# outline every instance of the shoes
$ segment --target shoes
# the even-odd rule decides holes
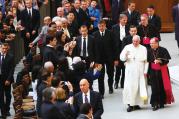
[[[101,95],[101,99],[104,99],[104,95]]]
[[[127,112],[130,112],[134,110],[133,106],[130,106],[127,108]]]
[[[113,93],[113,89],[110,89],[109,92],[109,94],[112,94]]]
[[[163,103],[161,106],[160,104],[160,108],[164,108],[164,107]]]
[[[0,116],[0,119],[6,119],[6,117],[7,116],[4,115]]]
[[[7,111],[6,116],[11,116],[10,112],[8,112]]]
[[[141,108],[139,105],[135,105],[134,108],[136,110],[140,110]]]
[[[158,106],[155,106],[151,109],[154,111],[158,110]]]
[[[114,89],[118,89],[118,84],[119,83],[115,82],[114,87]]]

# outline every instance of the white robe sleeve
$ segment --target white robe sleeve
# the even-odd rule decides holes
[[[126,61],[127,59],[126,55],[127,53],[127,49],[128,47],[127,46],[129,45],[125,46],[120,55],[120,60],[122,61]]]

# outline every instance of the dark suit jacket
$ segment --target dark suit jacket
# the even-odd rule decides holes
[[[117,1],[119,0],[112,0],[112,19],[114,23],[118,23],[120,13],[124,11],[124,0],[120,0],[120,2]]]
[[[152,17],[152,19],[149,19],[149,24],[151,24],[157,28],[155,29],[159,32],[161,29],[161,18],[158,16],[154,14]]]
[[[81,114],[75,119],[89,119],[86,115],[82,114]]]
[[[80,8],[78,13],[76,10],[77,9],[72,9],[73,14],[74,12],[75,18],[78,24],[78,28],[82,25],[90,26],[89,25],[89,23],[90,19],[88,15],[85,13],[87,12],[85,12]]]
[[[128,35],[125,37],[124,38],[122,42],[122,51],[123,49],[126,45],[133,43],[132,42],[132,38],[134,38],[130,35]]]
[[[52,62],[54,66],[57,66],[58,62],[58,59],[57,54],[55,48],[47,46],[45,46],[43,53],[43,63],[48,62],[46,61],[51,61]]]
[[[101,96],[98,92],[92,91],[90,91],[90,103],[93,109],[93,115],[94,119],[101,119],[101,115],[102,115],[104,110],[103,109],[103,105],[102,101]],[[74,103],[75,109],[77,113],[78,114],[79,114],[79,110],[82,103],[83,105],[82,92],[80,92],[78,93],[74,96]]]
[[[87,48],[88,54],[90,56],[88,56],[90,60],[90,61],[94,61],[95,53],[94,55],[95,45],[94,47],[95,43],[94,45],[94,40],[93,36],[89,35],[88,34],[88,38],[87,43],[88,41],[87,46],[88,44]],[[76,38],[76,45],[73,51],[73,55],[76,56],[80,56],[81,51],[82,37],[83,36],[80,36]]]
[[[112,31],[115,42],[116,47],[116,51],[115,58],[116,60],[119,59],[120,52],[122,51],[122,40],[124,39],[120,39],[120,28],[119,24],[117,24],[112,27]],[[129,28],[126,24],[125,29],[126,37],[129,33]]]
[[[172,10],[173,16],[173,20],[175,24],[175,38],[178,42],[179,40],[179,11],[178,4],[174,6]]]
[[[25,35],[27,32],[31,33],[34,29],[36,31],[36,35],[37,34],[39,26],[40,26],[40,14],[38,10],[32,8],[32,17],[29,16],[28,13],[27,9],[24,9],[21,13],[20,18],[21,16],[21,25],[25,28],[22,32],[23,34],[21,35]]]
[[[1,79],[0,80],[4,82],[7,80],[11,82],[11,83],[14,82],[14,76],[13,78],[14,70],[14,56],[12,54],[8,53],[7,53],[4,60],[1,65]],[[1,52],[0,54],[1,56]]]
[[[132,25],[138,26],[140,21],[140,13],[138,11],[134,10],[131,14],[131,16],[128,11],[127,9],[126,11],[122,12],[127,15],[128,19],[128,22],[127,23],[129,26]]]
[[[98,63],[102,63],[102,64],[107,62],[110,63],[114,61],[115,57],[115,51],[116,47],[115,42],[113,38],[113,35],[111,31],[106,29],[105,32],[104,36],[102,37],[99,30],[93,33],[93,35],[95,39],[95,61]]]
[[[158,33],[158,36],[157,36],[160,40],[160,33],[159,35],[161,28],[161,18],[158,16],[154,14],[152,18],[153,19],[149,19],[149,24],[153,24],[151,25],[155,26],[156,29]]]

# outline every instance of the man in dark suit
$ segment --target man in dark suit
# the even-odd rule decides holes
[[[75,56],[79,56],[83,59],[81,60],[85,60],[87,68],[88,69],[92,61],[93,63],[94,59],[94,49],[95,51],[94,44],[94,38],[90,35],[88,35],[88,31],[87,26],[83,25],[80,28],[80,30],[81,36],[78,36],[76,39],[76,45],[73,51],[73,55]]]
[[[86,79],[82,79],[80,82],[80,86],[81,92],[77,93],[74,97],[74,105],[76,113],[79,114],[79,110],[81,105],[84,103],[90,103],[92,107],[93,111],[93,119],[101,119],[101,115],[102,115],[104,110],[103,109],[103,105],[102,101],[101,96],[98,92],[93,91],[89,89],[89,84],[87,80]]]
[[[138,26],[140,21],[140,13],[139,12],[135,10],[135,6],[136,6],[135,2],[132,1],[128,3],[128,9],[126,11],[122,12],[128,16],[128,22],[127,23],[129,26],[132,25]]]
[[[88,27],[90,19],[88,15],[87,15],[85,11],[83,11],[80,7],[81,4],[80,0],[74,0],[74,9],[73,7],[72,11],[74,14],[79,26],[78,25],[79,29],[81,25],[87,25]]]
[[[149,24],[153,24],[151,25],[155,26],[156,29],[158,33],[160,32],[161,28],[161,18],[157,15],[155,13],[155,9],[153,5],[149,5],[151,6],[148,6],[147,11],[149,19],[148,20]],[[159,35],[158,37],[160,40],[160,34],[157,35]]]
[[[13,76],[14,72],[14,59],[13,55],[8,52],[9,48],[9,45],[7,43],[3,43],[5,44],[2,44],[2,46],[0,54],[0,105],[1,113],[2,117],[10,116],[10,114],[9,110],[10,112],[11,96],[11,84],[12,84],[14,80]]]
[[[122,42],[122,51],[123,49],[126,45],[133,43],[132,42],[132,40],[133,36],[137,35],[137,27],[132,25],[131,24],[129,32],[130,34],[125,37],[124,38]]]
[[[47,35],[46,37],[46,41],[47,45],[44,47],[43,56],[43,63],[48,62],[46,61],[51,61],[55,67],[55,69],[58,63],[58,59],[57,54],[55,49],[56,43],[57,45],[57,40],[54,36],[50,35]]]
[[[120,15],[122,11],[123,13],[124,9],[124,0],[112,0],[112,19],[114,24],[118,23],[119,13]]]
[[[173,7],[173,12],[172,10],[173,14],[173,20],[175,24],[175,38],[177,41],[178,49],[179,47],[179,1],[178,4]]]
[[[120,77],[121,77],[120,85],[122,89],[123,88],[125,75],[125,67],[123,62],[119,60],[119,58],[122,48],[122,44],[123,38],[129,34],[129,29],[127,25],[126,26],[127,20],[127,16],[124,14],[120,14],[118,22],[119,22],[119,23],[113,26],[112,29],[113,34],[115,42],[116,47],[117,49],[115,50],[117,50],[115,55],[115,59],[116,61],[114,65],[116,66],[115,81],[114,88],[117,89],[118,87],[118,85]]]
[[[106,28],[106,24],[104,20],[101,20],[98,25],[98,28],[99,30],[95,32],[94,33],[93,35],[95,39],[95,63],[98,64],[102,64],[103,68],[102,68],[100,77],[98,79],[99,92],[101,93],[102,97],[103,97],[105,91],[104,84],[105,66],[103,65],[106,65],[107,72],[108,76],[108,80],[109,92],[111,95],[113,92],[113,85],[114,67],[114,63],[116,48],[115,41],[114,41],[112,32],[107,29]]]
[[[33,8],[32,5],[32,0],[26,0],[25,2],[26,8],[22,11],[20,17],[21,17],[20,21],[21,19],[21,24],[23,28],[24,26],[24,30],[21,31],[23,40],[24,38],[24,42],[25,56],[29,53],[30,50],[29,45],[29,43],[30,43],[36,38],[38,34],[38,30],[40,25],[40,15],[39,11]]]

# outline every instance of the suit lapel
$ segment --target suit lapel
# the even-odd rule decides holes
[[[83,104],[83,99],[82,92],[80,92],[79,99],[79,103],[80,105]]]
[[[94,96],[91,90],[90,93],[90,104],[93,105],[94,101]]]

